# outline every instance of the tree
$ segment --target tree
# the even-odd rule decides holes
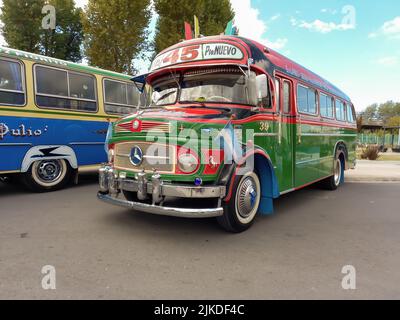
[[[395,116],[395,108],[396,104],[392,101],[387,101],[379,106],[378,111],[378,113],[379,117],[385,121],[394,116]]]
[[[82,60],[81,46],[83,39],[83,35],[81,19],[82,11],[80,8],[75,8],[75,0],[49,0],[48,3],[56,8],[56,30],[43,30],[41,37],[41,50],[44,55],[75,62]]]
[[[357,125],[357,129],[359,133],[362,132],[363,119],[363,115],[361,114],[357,116],[356,121]]]
[[[378,104],[375,103],[367,107],[363,113],[363,118],[367,121],[371,119],[372,119],[376,118],[378,109]]]
[[[400,116],[395,116],[388,119],[387,124],[388,127],[396,127],[400,126]]]
[[[159,16],[156,27],[156,33],[154,43],[154,49],[156,54],[168,47],[178,42],[184,38],[184,21],[192,22],[195,14],[199,18],[201,29],[201,33],[206,36],[217,35],[223,32],[228,22],[234,18],[234,12],[231,5],[230,0],[154,0],[154,6],[155,10]]]
[[[65,60],[76,61],[81,60],[81,46],[83,37],[82,30],[82,26],[80,21],[81,9],[75,8],[75,0],[4,0],[0,18],[4,25],[2,29],[2,33],[8,45],[13,48],[26,51],[45,55]],[[46,30],[42,28],[42,21],[45,16],[42,12],[42,8],[47,4],[54,6],[56,10],[56,26],[55,30]]]
[[[40,42],[41,35],[43,31],[41,28],[41,23],[43,16],[41,12],[45,3],[44,0],[32,0],[28,1],[24,0],[3,0],[2,12],[0,18],[3,23],[2,34],[9,46],[13,48],[35,53],[41,53]]]
[[[151,16],[151,11],[150,0],[133,1],[131,0],[89,0],[87,7],[82,19],[85,36],[84,44],[85,52],[90,64],[103,68],[115,71],[133,74],[135,70],[132,61],[134,59],[140,57],[141,53],[148,48],[148,44],[147,37],[149,33],[147,29]]]

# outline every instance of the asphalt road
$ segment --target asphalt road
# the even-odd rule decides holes
[[[86,176],[80,185],[66,190],[48,194],[31,194],[20,189],[18,185],[0,185],[0,299],[7,299],[110,299],[338,299],[400,299],[400,213],[399,206],[400,184],[348,183],[336,192],[323,191],[312,187],[285,196],[275,202],[276,212],[273,216],[259,218],[253,228],[244,234],[234,235],[223,232],[213,220],[188,220],[139,214],[98,202],[96,198],[96,177]],[[42,277],[41,270],[44,265],[53,265],[56,269],[56,290],[43,290],[41,286]],[[343,265],[353,265],[356,269],[357,290],[342,290]]]

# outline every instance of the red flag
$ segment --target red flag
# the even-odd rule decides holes
[[[188,22],[185,22],[185,38],[186,40],[190,40],[193,39],[192,31],[191,26]]]

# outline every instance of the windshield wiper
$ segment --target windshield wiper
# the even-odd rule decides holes
[[[203,108],[215,110],[222,110],[226,112],[231,113],[232,111],[232,109],[227,107],[213,107],[205,105],[203,102],[197,102],[181,101],[181,103],[194,104],[198,104],[196,105],[183,106],[182,108]]]
[[[156,104],[161,101],[165,99],[173,94],[174,94],[178,91],[173,91],[169,92],[160,97],[157,101],[156,103],[155,101]]]

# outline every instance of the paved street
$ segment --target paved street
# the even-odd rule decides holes
[[[334,298],[365,299],[400,298],[400,184],[348,183],[336,192],[323,191],[313,187],[287,195],[276,201],[276,214],[269,217],[260,217],[252,229],[242,234],[234,235],[223,232],[213,220],[188,220],[139,214],[98,202],[96,198],[97,185],[96,176],[85,175],[79,186],[48,194],[31,194],[22,190],[18,185],[0,185],[0,299],[36,299],[43,298],[106,299],[176,299],[274,299],[321,299]],[[52,265],[56,268],[57,290],[44,291],[41,287],[41,268],[45,265]],[[346,291],[341,288],[342,277],[341,270],[344,265],[354,265],[357,271],[357,290]]]

